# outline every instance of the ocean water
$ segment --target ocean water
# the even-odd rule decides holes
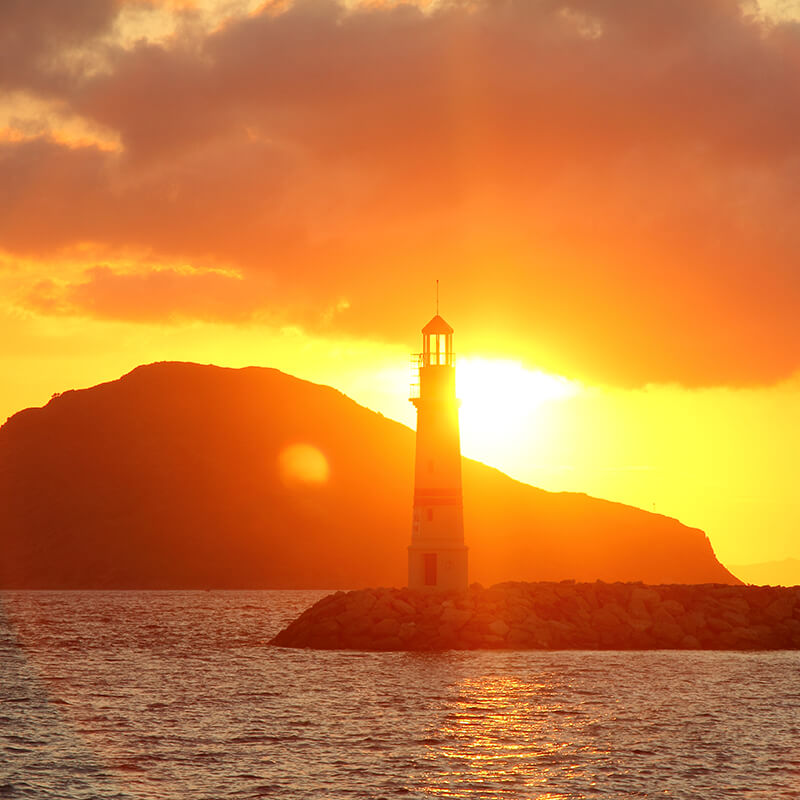
[[[370,798],[704,798],[800,798],[800,653],[662,652],[451,652],[435,654],[316,652],[270,648],[266,643],[278,629],[324,592],[10,592],[0,594],[0,798],[165,798]]]

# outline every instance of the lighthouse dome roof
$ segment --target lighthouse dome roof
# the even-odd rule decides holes
[[[422,332],[424,334],[452,334],[454,329],[439,315],[437,314],[423,327]]]

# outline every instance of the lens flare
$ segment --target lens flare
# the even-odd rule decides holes
[[[309,444],[297,443],[284,448],[279,456],[279,468],[281,477],[285,484],[290,485],[304,484],[317,485],[327,482],[329,475],[329,464],[324,454],[317,448]]]

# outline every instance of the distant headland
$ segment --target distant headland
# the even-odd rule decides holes
[[[336,390],[264,368],[233,369],[167,362],[140,367],[112,382],[55,396],[45,407],[23,410],[0,427],[0,588],[318,588],[404,585],[414,474],[414,431],[360,406]],[[464,516],[469,531],[470,579],[488,585],[503,581],[641,581],[652,584],[739,583],[718,561],[705,534],[668,517],[574,493],[550,493],[519,482],[478,462],[463,458]],[[300,474],[286,473],[285,466],[297,455]]]

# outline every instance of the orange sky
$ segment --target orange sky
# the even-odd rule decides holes
[[[464,451],[545,488],[579,490],[652,508],[707,530],[721,559],[734,564],[800,556],[800,507],[796,492],[800,391],[800,174],[800,28],[775,9],[726,0],[371,3],[115,0],[5,2],[0,10],[0,319],[1,417],[46,400],[52,392],[114,378],[139,363],[174,357],[227,365],[264,364],[333,385],[392,417],[414,422],[407,400],[407,356],[432,310],[433,278],[442,280],[444,314],[454,326],[461,360],[493,377],[464,387]],[[543,398],[537,371],[565,378],[569,391]],[[495,402],[511,404],[500,418],[479,410]],[[499,392],[477,397],[490,382]]]

